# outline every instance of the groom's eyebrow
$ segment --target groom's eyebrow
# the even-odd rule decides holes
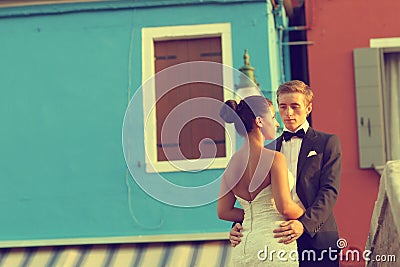
[[[285,104],[287,103],[281,103],[280,102],[279,107],[283,107],[288,105],[293,106],[300,106],[301,104],[297,102],[292,102],[294,103]]]

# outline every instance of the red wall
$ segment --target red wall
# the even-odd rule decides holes
[[[338,222],[340,236],[346,239],[349,246],[354,246],[364,250],[369,231],[370,221],[379,186],[379,175],[373,170],[360,170],[358,162],[358,150],[355,87],[353,65],[353,48],[368,47],[370,38],[400,37],[400,32],[398,28],[400,1],[352,0],[306,0],[306,10],[307,24],[312,28],[307,31],[307,39],[315,43],[308,46],[310,85],[316,95],[313,106],[313,127],[323,131],[336,133],[340,137],[343,155],[343,167],[339,199],[334,211]]]

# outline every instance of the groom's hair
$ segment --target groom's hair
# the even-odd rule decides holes
[[[313,92],[309,86],[302,81],[298,80],[293,80],[287,82],[280,85],[277,91],[277,99],[278,101],[280,95],[282,94],[289,93],[300,93],[304,95],[305,97],[306,102],[305,104],[307,105],[311,103],[312,103],[313,96]]]

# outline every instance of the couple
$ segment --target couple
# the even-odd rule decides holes
[[[264,148],[264,139],[274,139],[277,122],[275,121],[272,103],[268,104],[265,98],[258,96],[247,97],[238,104],[233,100],[228,100],[222,108],[220,114],[227,123],[234,123],[236,129],[240,135],[245,137],[244,144],[232,157],[224,173],[221,184],[221,191],[217,209],[219,218],[225,220],[236,222],[230,233],[230,240],[233,246],[232,261],[235,266],[339,266],[337,242],[338,233],[333,211],[338,196],[341,167],[341,149],[337,136],[317,131],[310,127],[306,119],[312,109],[313,92],[305,83],[295,80],[282,84],[277,90],[277,100],[280,114],[285,126],[283,134]],[[234,207],[237,199],[243,209]]]

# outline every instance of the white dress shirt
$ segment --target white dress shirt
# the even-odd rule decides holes
[[[297,169],[298,159],[303,139],[295,136],[294,136],[288,141],[282,141],[281,152],[285,155],[287,162],[289,171],[293,174],[295,182],[294,181],[294,186],[291,192],[292,192],[292,197],[295,202],[298,203],[302,204],[296,192]],[[307,120],[296,130],[296,132],[301,129],[303,129],[306,134],[309,128],[309,124]],[[285,127],[284,126],[284,131],[287,131],[292,132]]]

